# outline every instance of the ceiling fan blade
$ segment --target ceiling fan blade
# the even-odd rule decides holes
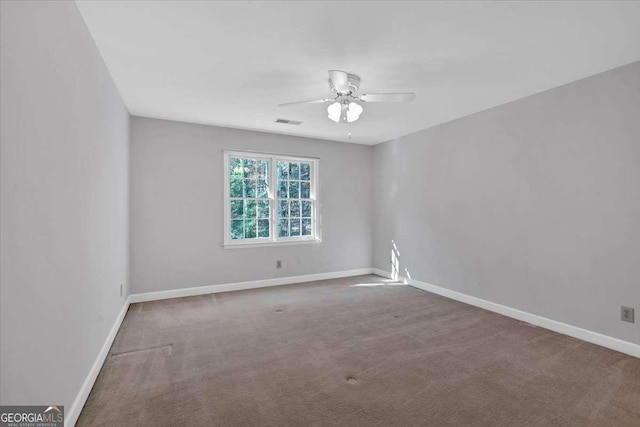
[[[371,94],[364,94],[359,97],[360,100],[364,102],[402,102],[413,101],[417,95],[414,93],[373,93]]]
[[[351,91],[348,79],[348,75],[346,71],[332,70],[328,71],[333,86],[337,92],[345,94]]]
[[[281,107],[285,107],[297,105],[312,104],[328,102],[333,101],[333,99],[318,99],[320,100],[303,101],[287,103],[280,104],[277,106]]]

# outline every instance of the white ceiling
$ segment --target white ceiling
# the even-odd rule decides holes
[[[616,67],[640,60],[640,2],[549,2],[237,2],[175,1],[76,1],[131,114],[143,116],[367,144],[379,143]],[[416,102],[401,104],[365,104],[361,118],[351,126],[353,140],[347,140],[347,124],[336,124],[327,118],[325,105],[319,104],[285,108],[276,107],[280,103],[329,97],[326,70],[338,69],[361,75],[361,92],[417,92]],[[298,127],[273,123],[276,118],[300,120],[304,123]]]

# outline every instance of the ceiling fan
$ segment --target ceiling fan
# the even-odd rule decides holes
[[[309,101],[304,101],[280,104],[280,107],[331,102],[327,109],[328,114],[328,118],[337,123],[342,120],[350,123],[358,120],[363,110],[359,102],[400,102],[413,101],[415,98],[415,93],[374,93],[357,95],[360,85],[360,77],[357,75],[337,70],[329,70],[329,89],[336,97]]]

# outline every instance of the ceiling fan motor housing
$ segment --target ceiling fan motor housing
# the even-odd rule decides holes
[[[349,85],[350,93],[355,93],[359,90],[360,84],[360,78],[358,75],[347,73],[348,81]],[[339,93],[334,86],[330,78],[328,81],[329,85],[329,88],[331,92],[337,94],[344,95],[347,93]]]

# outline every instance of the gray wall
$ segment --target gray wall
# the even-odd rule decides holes
[[[0,212],[1,218],[0,261],[0,400],[2,404],[64,404],[68,411],[99,352],[127,296],[128,258],[128,147],[129,115],[112,81],[74,2],[17,2],[1,1],[1,53],[0,60],[1,112],[0,155],[1,161]],[[125,284],[124,296],[119,295],[120,284]]]
[[[241,130],[134,117],[131,124],[131,284],[133,293],[145,292],[328,272],[370,267],[372,260],[371,167],[372,147]],[[274,247],[223,249],[223,149],[238,149],[319,157],[321,214],[323,227],[322,244]],[[283,261],[282,270],[274,269],[277,258]]]
[[[400,274],[407,269],[412,278],[629,341],[640,343],[639,325],[619,322],[621,304],[640,308],[640,70],[640,63],[633,64],[376,146],[374,150],[374,266],[389,271],[392,239],[400,252]]]

